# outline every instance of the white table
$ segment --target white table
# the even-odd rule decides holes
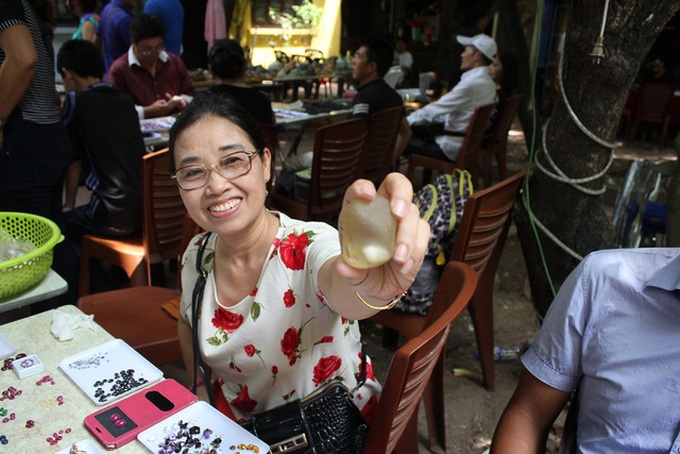
[[[42,281],[28,290],[8,300],[0,302],[0,312],[3,312],[22,307],[54,297],[61,295],[67,292],[68,286],[67,282],[53,270],[49,269]]]

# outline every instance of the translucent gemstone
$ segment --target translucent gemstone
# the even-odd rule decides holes
[[[381,196],[376,196],[372,201],[356,200],[344,207],[343,220],[342,257],[350,265],[356,268],[365,269],[379,266],[390,260],[394,252],[394,248],[396,229],[396,221],[392,215],[388,200]]]

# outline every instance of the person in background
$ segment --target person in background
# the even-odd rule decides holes
[[[135,104],[140,119],[164,116],[179,112],[184,107],[194,94],[194,88],[185,65],[178,56],[164,49],[165,28],[163,23],[158,17],[146,14],[141,14],[134,17],[131,26],[132,44],[125,55],[118,58],[110,68],[109,79],[113,86],[129,94]]]
[[[146,0],[143,11],[144,13],[157,16],[164,22],[166,33],[164,41],[165,49],[170,52],[177,55],[181,55],[182,49],[183,32],[184,26],[184,8],[179,0]]]
[[[483,147],[486,147],[492,130],[497,120],[501,107],[507,98],[516,92],[518,85],[518,63],[514,53],[511,51],[501,51],[496,56],[494,60],[489,67],[489,74],[496,86],[496,106],[491,115],[491,125],[487,131],[483,143]]]
[[[474,4],[468,10],[466,23],[457,31],[457,36],[472,37],[485,32],[489,24],[488,9],[484,5]],[[452,90],[459,82],[462,74],[460,56],[465,49],[456,39],[452,52],[454,57],[447,82],[447,86],[448,91]]]
[[[403,106],[403,100],[397,91],[388,85],[383,78],[391,64],[394,52],[390,43],[381,37],[372,36],[362,39],[353,59],[352,76],[354,83],[358,88],[352,102],[352,116],[356,118],[369,117],[374,113],[393,107]],[[292,193],[294,180],[293,173],[297,170],[311,167],[313,159],[313,152],[304,152],[288,158],[283,162],[283,166],[286,171],[281,174],[277,180],[276,185],[278,189],[286,193]],[[402,153],[411,138],[411,130],[404,117],[401,122],[394,153],[395,160]]]
[[[443,130],[429,135],[415,133],[404,153],[411,154],[419,154],[447,161],[455,161],[464,138],[466,131],[475,111],[479,107],[495,103],[496,95],[496,87],[489,74],[489,64],[494,60],[497,50],[496,42],[486,34],[479,34],[472,38],[457,36],[458,41],[466,47],[461,56],[461,69],[464,73],[459,83],[450,91],[437,100],[410,114],[407,118],[408,123],[413,127],[436,125],[442,125]]]
[[[499,421],[492,441],[491,452],[504,454],[544,452],[548,435],[554,421],[576,389],[562,439],[564,452],[598,453],[676,453],[680,445],[680,408],[677,404],[680,379],[680,249],[676,248],[600,250],[589,254],[572,272],[562,285],[546,316],[536,339],[520,360],[525,366],[516,389]]]
[[[142,157],[146,152],[134,104],[128,95],[114,88],[108,83],[102,81],[104,69],[103,57],[95,44],[82,40],[71,40],[63,44],[57,55],[57,68],[63,79],[67,95],[64,102],[64,117],[77,158],[72,165],[69,173],[79,175],[82,160],[89,175],[84,179],[91,193],[88,203],[64,212],[59,224],[70,248],[70,274],[63,276],[69,283],[70,301],[75,302],[77,298],[79,261],[78,252],[81,237],[85,234],[112,237],[127,237],[142,229],[141,185]]]
[[[395,64],[400,67],[404,75],[404,80],[408,80],[414,62],[413,57],[411,53],[408,49],[408,44],[405,37],[398,37],[395,41]]]
[[[206,91],[209,93],[219,95],[226,93],[232,97],[240,104],[250,112],[258,123],[269,124],[275,124],[275,119],[270,100],[266,94],[249,86],[244,82],[247,69],[247,63],[243,49],[237,41],[232,39],[216,40],[209,54],[209,69],[213,76],[215,84]]]
[[[388,85],[383,78],[391,64],[393,53],[392,46],[383,38],[370,36],[363,39],[355,53],[352,63],[352,77],[357,88],[357,93],[353,99],[352,105],[353,117],[369,117],[374,113],[390,108],[404,105],[400,94]],[[404,117],[401,123],[395,148],[395,157],[400,156],[411,138],[411,130]]]
[[[102,10],[98,27],[96,33],[95,43],[102,46],[105,64],[105,77],[107,77],[110,68],[115,60],[126,53],[131,43],[130,29],[134,13],[134,9],[137,5],[139,0],[112,0]]]
[[[343,206],[380,195],[388,199],[397,227],[394,256],[382,266],[361,270],[350,267],[341,257],[341,241],[337,230],[325,223],[300,221],[265,208],[266,182],[270,176],[271,153],[260,130],[250,114],[229,97],[201,94],[179,115],[170,132],[170,151],[173,174],[189,216],[210,235],[200,263],[207,276],[198,321],[192,318],[192,295],[199,273],[195,266],[198,249],[206,234],[200,234],[191,241],[182,259],[182,294],[178,332],[184,360],[191,381],[194,377],[193,356],[197,350],[211,371],[212,381],[204,384],[214,390],[216,407],[237,422],[286,403],[289,397],[304,398],[329,379],[340,378],[349,389],[354,388],[364,363],[367,367],[366,382],[354,393],[354,402],[368,420],[381,389],[372,372],[370,358],[362,352],[359,324],[355,321],[370,317],[410,286],[421,264],[429,236],[429,226],[419,218],[417,207],[410,202],[413,195],[410,182],[401,174],[391,173],[377,191],[368,180],[357,180],[347,190]],[[196,323],[198,344],[193,346],[192,327]],[[344,210],[340,213],[339,230],[343,230]],[[201,387],[198,397],[205,399],[206,389]]]
[[[663,83],[673,85],[675,85],[675,79],[672,73],[666,70],[665,65],[664,59],[660,57],[653,57],[650,62],[650,69],[644,79],[642,83],[652,83],[650,82]]]
[[[52,32],[54,25],[54,10],[50,1],[32,0],[0,0],[0,211],[15,211],[36,214],[56,221],[61,212],[63,179],[65,171],[72,160],[73,154],[67,131],[61,119],[60,101],[55,88],[55,75],[52,51]]]
[[[497,100],[497,104],[501,105],[505,99],[515,93],[518,87],[519,79],[519,69],[517,60],[513,51],[501,51],[496,56],[493,61],[489,66],[489,74],[496,86]]]
[[[71,39],[81,39],[94,42],[96,38],[96,33],[99,22],[99,16],[96,11],[97,5],[97,0],[66,0],[66,7],[76,16],[80,18],[79,25],[75,32],[74,32]]]

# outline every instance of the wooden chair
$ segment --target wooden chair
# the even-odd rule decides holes
[[[87,295],[79,298],[77,305],[85,314],[94,314],[95,321],[114,337],[123,340],[151,362],[157,365],[179,360],[182,358],[177,331],[177,320],[164,310],[161,306],[181,296],[179,290],[155,286],[140,286],[121,289]]]
[[[366,159],[364,169],[362,173],[364,178],[371,180],[377,188],[389,172],[395,157],[395,146],[400,127],[402,120],[404,109],[402,106],[398,106],[374,113],[371,117],[371,124],[369,137],[366,146]]]
[[[462,144],[455,162],[451,162],[421,155],[413,154],[409,156],[409,163],[406,174],[411,181],[413,181],[413,176],[416,168],[421,167],[424,169],[423,174],[423,185],[431,181],[431,171],[436,170],[443,173],[450,173],[456,168],[467,170],[470,172],[473,178],[473,182],[477,185],[479,180],[479,153],[484,135],[490,124],[490,117],[495,105],[491,104],[476,109],[471,120]]]
[[[291,217],[304,220],[319,219],[335,221],[340,211],[345,191],[359,176],[363,165],[364,151],[369,129],[369,118],[359,118],[342,121],[319,127],[316,131],[313,152],[314,153],[306,200],[302,200],[274,191],[269,194],[268,205],[287,214]]]
[[[182,359],[177,330],[177,319],[162,308],[164,305],[181,297],[181,270],[178,270],[176,290],[158,286],[145,286],[128,288],[87,295],[79,298],[77,305],[85,314],[94,314],[95,321],[115,337],[123,340],[154,364],[158,365]],[[198,227],[188,215],[183,219],[181,244],[178,256],[180,258],[192,238],[198,231]]]
[[[491,129],[489,141],[487,145],[480,154],[481,162],[481,174],[485,188],[491,186],[492,182],[492,163],[495,158],[498,168],[499,180],[503,180],[507,178],[507,143],[509,130],[516,115],[518,104],[521,96],[517,94],[507,97],[499,107],[497,119],[493,124]]]
[[[668,110],[674,91],[673,85],[656,82],[649,82],[642,85],[640,91],[640,97],[634,117],[634,121],[631,133],[628,138],[630,142],[636,137],[639,132],[641,123],[654,123],[659,124],[662,128],[660,140],[660,145],[662,148],[666,145],[669,122]]]
[[[475,290],[477,283],[476,273],[468,265],[458,262],[449,262],[445,268],[431,307],[427,317],[419,317],[428,323],[419,330],[414,330],[407,343],[397,350],[390,365],[379,402],[370,425],[369,433],[364,449],[364,453],[418,453],[417,422],[417,410],[421,397],[425,391],[425,402],[432,402],[433,394],[440,392],[443,398],[444,350],[451,324],[466,308]],[[445,452],[444,400],[434,401],[436,408],[436,412],[428,416],[431,444],[434,440],[432,430],[434,425],[429,416],[440,418],[434,422],[443,429],[436,439],[442,452]],[[389,316],[390,312],[386,311],[376,315],[374,319],[379,320],[384,313]]]
[[[490,391],[495,389],[495,366],[493,353],[494,343],[493,318],[493,292],[495,275],[511,221],[511,213],[523,180],[526,175],[526,170],[521,170],[514,175],[490,187],[475,193],[467,200],[459,228],[456,234],[450,258],[451,261],[461,261],[471,266],[478,274],[479,284],[470,304],[469,309],[473,324],[480,358],[484,387]]]
[[[152,266],[174,259],[178,256],[182,233],[182,225],[186,212],[176,184],[170,177],[167,149],[144,155],[142,161],[143,171],[142,175],[143,221],[142,233],[128,238],[110,238],[92,235],[83,235],[81,242],[81,250],[79,280],[79,296],[87,295],[90,291],[90,276],[89,263],[91,258],[96,258],[121,267],[130,279],[130,286],[152,285]]]

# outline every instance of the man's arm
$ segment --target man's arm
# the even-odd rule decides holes
[[[524,454],[533,453],[544,453],[549,430],[569,398],[570,393],[558,390],[542,382],[525,369],[522,373],[517,388],[502,415],[496,428],[491,445],[491,453],[507,454],[520,453]]]
[[[443,121],[446,116],[459,109],[461,105],[467,101],[468,96],[466,87],[460,82],[453,90],[447,93],[437,100],[410,114],[407,118],[410,125],[423,122],[427,123],[431,123],[437,120]]]

